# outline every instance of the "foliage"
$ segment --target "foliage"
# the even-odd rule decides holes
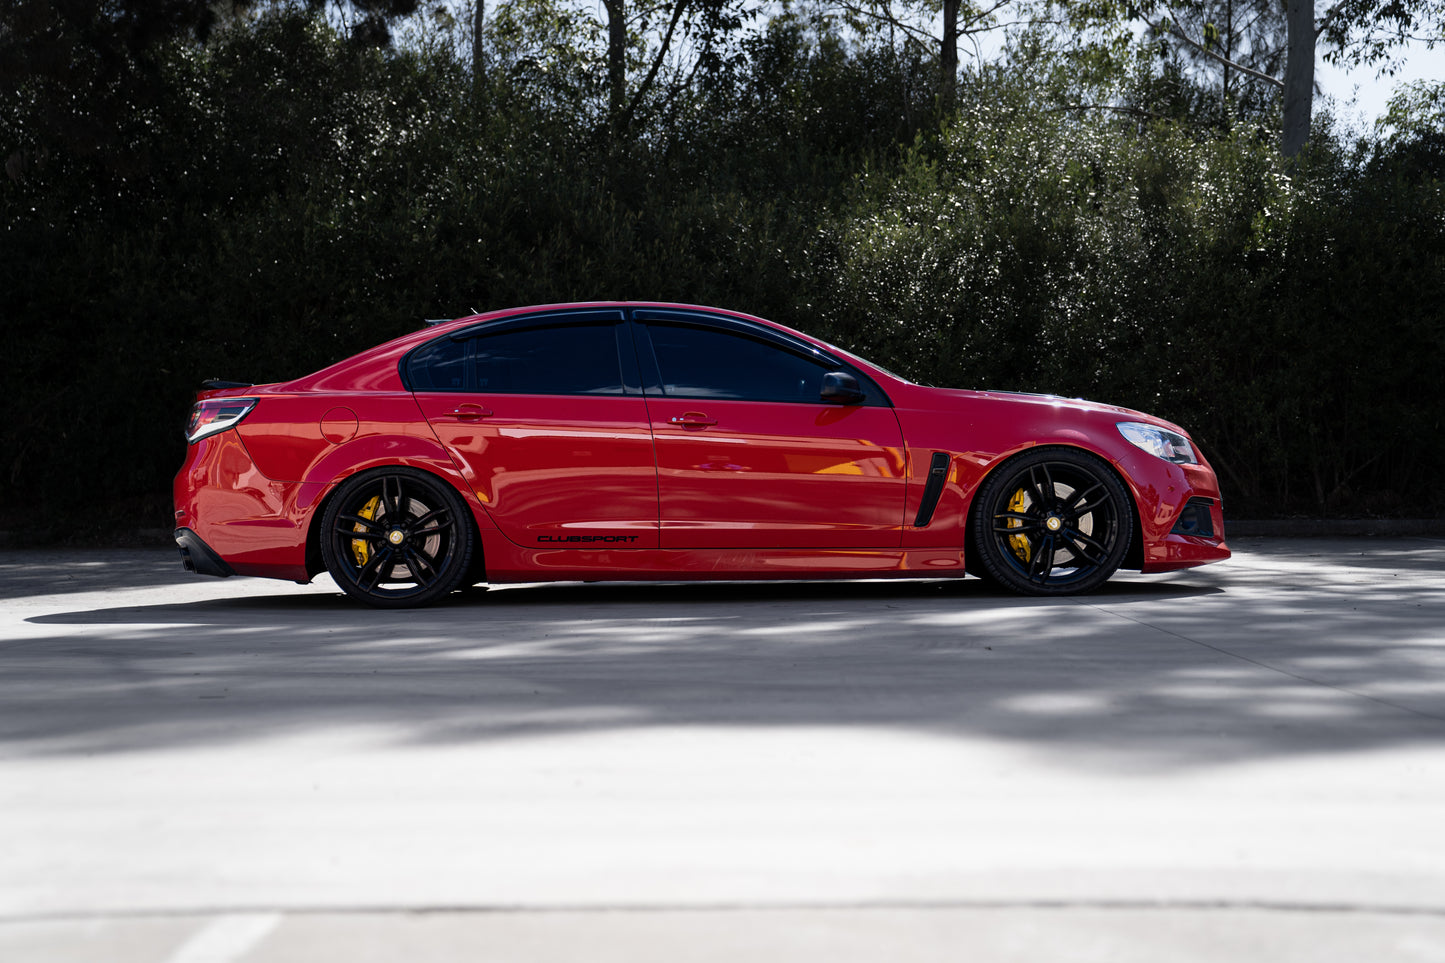
[[[257,7],[289,11],[294,0],[0,0],[0,88],[8,93],[4,161],[6,171],[13,179],[59,155],[88,158],[97,173],[114,184],[150,171],[148,151],[167,96],[174,90],[166,75],[166,57],[173,40],[204,42],[222,25],[235,22]],[[417,0],[336,0],[331,6],[349,23],[352,42],[363,47],[389,44],[391,22],[415,12]],[[327,0],[304,0],[314,14],[327,7]]]
[[[1326,60],[1353,65],[1382,65],[1386,72],[1392,72],[1398,48],[1412,41],[1424,40],[1430,50],[1443,39],[1440,32],[1445,23],[1445,0],[1340,0],[1329,7],[1318,23],[1317,30],[1327,46]]]
[[[956,112],[937,124],[931,60],[887,45],[853,44],[801,17],[782,17],[739,42],[737,69],[684,90],[628,142],[599,136],[605,92],[595,61],[579,58],[562,20],[549,40],[512,29],[495,10],[485,83],[445,44],[403,50],[362,44],[305,9],[279,8],[219,26],[205,44],[173,38],[150,52],[159,83],[126,111],[127,153],[146,162],[121,172],[93,152],[59,150],[0,181],[0,288],[15,380],[0,421],[0,528],[45,537],[47,526],[85,521],[88,538],[124,526],[166,527],[165,491],[182,454],[179,432],[194,386],[210,376],[267,382],[295,377],[436,317],[510,305],[584,298],[663,298],[734,306],[808,330],[926,382],[1091,396],[1156,412],[1190,427],[1224,478],[1229,513],[1439,513],[1443,449],[1427,440],[1443,419],[1439,396],[1417,389],[1445,366],[1445,173],[1434,114],[1418,111],[1389,137],[1357,146],[1331,135],[1291,170],[1256,132],[1238,126],[1222,137],[1180,112],[1078,110],[1088,85],[1042,47],[1017,49],[1013,67],[969,73]],[[32,134],[39,102],[22,91],[0,95],[0,147],[9,155]],[[145,518],[113,518],[124,506],[144,506]]]
[[[1248,513],[1427,511],[1414,491],[1427,491],[1437,459],[1419,445],[1420,428],[1439,425],[1445,407],[1436,395],[1404,389],[1445,361],[1440,305],[1445,303],[1445,169],[1420,169],[1417,146],[1315,154],[1308,168],[1287,173],[1279,154],[1254,136],[1200,140],[1179,127],[1161,126],[1136,139],[1107,122],[995,97],[965,109],[939,144],[909,152],[897,173],[875,173],[861,180],[859,195],[829,227],[826,251],[838,288],[827,319],[835,335],[902,372],[930,381],[1103,398],[1164,415],[1191,427],[1223,475],[1231,505]]]
[[[1387,132],[1390,143],[1401,143],[1445,133],[1445,81],[1415,81],[1398,87],[1389,102],[1387,114],[1376,124],[1383,132]]]

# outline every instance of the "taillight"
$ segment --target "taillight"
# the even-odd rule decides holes
[[[188,443],[194,443],[202,438],[228,429],[239,423],[256,405],[257,398],[218,398],[204,400],[196,403],[192,408],[186,434]]]

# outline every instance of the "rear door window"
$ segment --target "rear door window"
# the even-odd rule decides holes
[[[514,328],[457,340],[442,338],[413,353],[407,364],[408,382],[413,391],[564,395],[624,394],[624,387],[619,364],[618,341],[619,322],[567,323]]]

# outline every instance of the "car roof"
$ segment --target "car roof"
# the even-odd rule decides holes
[[[278,386],[284,390],[404,390],[397,368],[400,361],[413,348],[437,338],[489,323],[529,316],[569,312],[609,310],[624,311],[651,310],[686,312],[733,319],[757,325],[786,337],[796,338],[822,351],[837,354],[851,363],[861,361],[870,372],[877,367],[818,339],[767,319],[730,309],[682,302],[610,300],[553,303],[513,307],[428,323],[423,327],[357,353],[321,370]]]

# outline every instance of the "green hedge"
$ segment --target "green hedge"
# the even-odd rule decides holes
[[[547,94],[500,77],[479,91],[455,61],[352,47],[315,18],[284,12],[226,30],[205,47],[175,46],[159,103],[137,125],[123,162],[51,151],[33,139],[23,90],[3,102],[4,153],[28,150],[25,174],[0,185],[0,284],[11,370],[0,427],[0,528],[32,538],[90,536],[168,524],[168,484],[183,455],[182,425],[193,390],[208,376],[265,382],[294,377],[435,318],[502,306],[586,298],[677,299],[728,306],[771,317],[845,345],[923,382],[1080,395],[1146,409],[1188,426],[1222,474],[1230,515],[1337,514],[1435,515],[1445,509],[1438,372],[1445,369],[1445,163],[1432,139],[1355,146],[1322,133],[1317,151],[1291,170],[1254,134],[1222,138],[1164,124],[1146,128],[1051,108],[1026,76],[1001,74],[975,84],[941,126],[927,97],[926,66],[880,51],[845,51],[783,25],[755,39],[750,66],[730,88],[709,91],[631,144],[614,144]]]

